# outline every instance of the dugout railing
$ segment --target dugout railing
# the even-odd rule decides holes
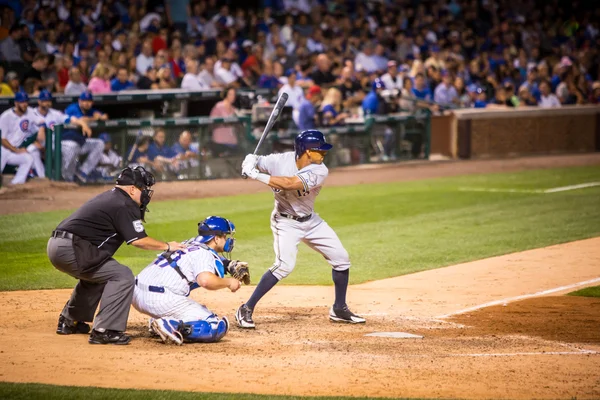
[[[87,179],[87,183],[99,183],[114,182],[114,177],[123,167],[142,165],[153,172],[158,180],[189,180],[239,178],[241,163],[245,155],[253,151],[262,130],[252,126],[250,115],[224,118],[211,118],[207,117],[168,119],[99,121],[89,124],[93,131],[93,138],[110,138],[112,149],[119,158],[119,162],[112,165],[100,165]],[[405,113],[382,116],[370,116],[359,122],[342,126],[319,128],[335,147],[326,157],[326,164],[332,168],[343,166],[420,158],[427,159],[429,155],[431,132],[431,113],[425,109],[411,114]],[[63,155],[60,144],[65,130],[75,127],[57,125],[47,134],[45,163],[47,177],[52,180],[63,180],[61,169]],[[294,129],[282,129],[271,132],[260,150],[260,154],[293,150],[293,140],[298,131]],[[220,144],[220,140],[234,137],[237,142],[236,146]],[[151,149],[155,140],[160,142],[160,132],[164,132],[164,145]]]

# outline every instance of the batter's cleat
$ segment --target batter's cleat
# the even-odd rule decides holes
[[[350,323],[353,324],[365,323],[366,321],[365,319],[351,312],[346,305],[342,308],[336,308],[332,306],[329,313],[329,319],[334,322]]]
[[[181,346],[183,343],[183,338],[182,334],[178,331],[177,327],[174,326],[171,321],[164,318],[160,318],[152,321],[151,325],[153,329],[161,338],[164,343],[169,343],[171,342]]]
[[[252,317],[253,310],[248,307],[243,303],[238,309],[235,315],[235,318],[237,322],[239,327],[249,329],[255,329],[255,324]]]
[[[151,337],[159,337],[159,335],[154,329],[152,325],[155,319],[154,318],[150,318],[149,320],[148,327],[148,331]]]
[[[80,334],[86,334],[90,332],[90,327],[87,323],[79,321],[73,321],[64,317],[64,316],[60,315],[57,328],[56,333],[61,335]]]
[[[100,332],[94,329],[92,331],[88,340],[90,344],[105,344],[124,345],[128,345],[132,338],[123,332],[111,330],[107,330],[103,332]]]

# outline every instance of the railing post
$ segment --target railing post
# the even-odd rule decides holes
[[[425,159],[429,159],[430,154],[431,138],[431,122],[432,114],[431,112],[428,108],[426,111],[426,121],[425,125],[426,133],[425,131],[426,142],[424,152]]]
[[[54,134],[52,129],[46,127],[45,150],[45,174],[48,179],[52,180],[53,176],[53,153],[54,145],[53,138]]]
[[[58,181],[62,180],[62,154],[61,141],[62,137],[63,125],[59,124],[60,125],[55,125],[53,143],[54,143],[53,156],[53,162],[54,166],[53,175],[53,180]]]

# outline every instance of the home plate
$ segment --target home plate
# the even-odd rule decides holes
[[[422,336],[404,332],[376,332],[372,333],[370,333],[365,335],[365,336],[376,337],[399,338],[414,339],[420,339],[424,337]]]

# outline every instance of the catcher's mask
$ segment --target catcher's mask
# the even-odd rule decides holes
[[[198,224],[198,235],[201,237],[200,242],[205,243],[209,242],[216,236],[225,236],[229,235],[233,236],[235,233],[235,227],[232,222],[224,218],[217,216],[210,216]],[[223,248],[224,253],[229,253],[233,250],[235,242],[235,238],[228,237]]]
[[[133,185],[141,191],[140,202],[140,208],[142,215],[142,219],[145,223],[145,213],[147,210],[147,206],[151,200],[154,190],[150,189],[155,183],[155,178],[153,174],[145,170],[143,166],[138,166],[133,169],[129,167],[122,170],[117,179],[115,184],[124,186]]]

